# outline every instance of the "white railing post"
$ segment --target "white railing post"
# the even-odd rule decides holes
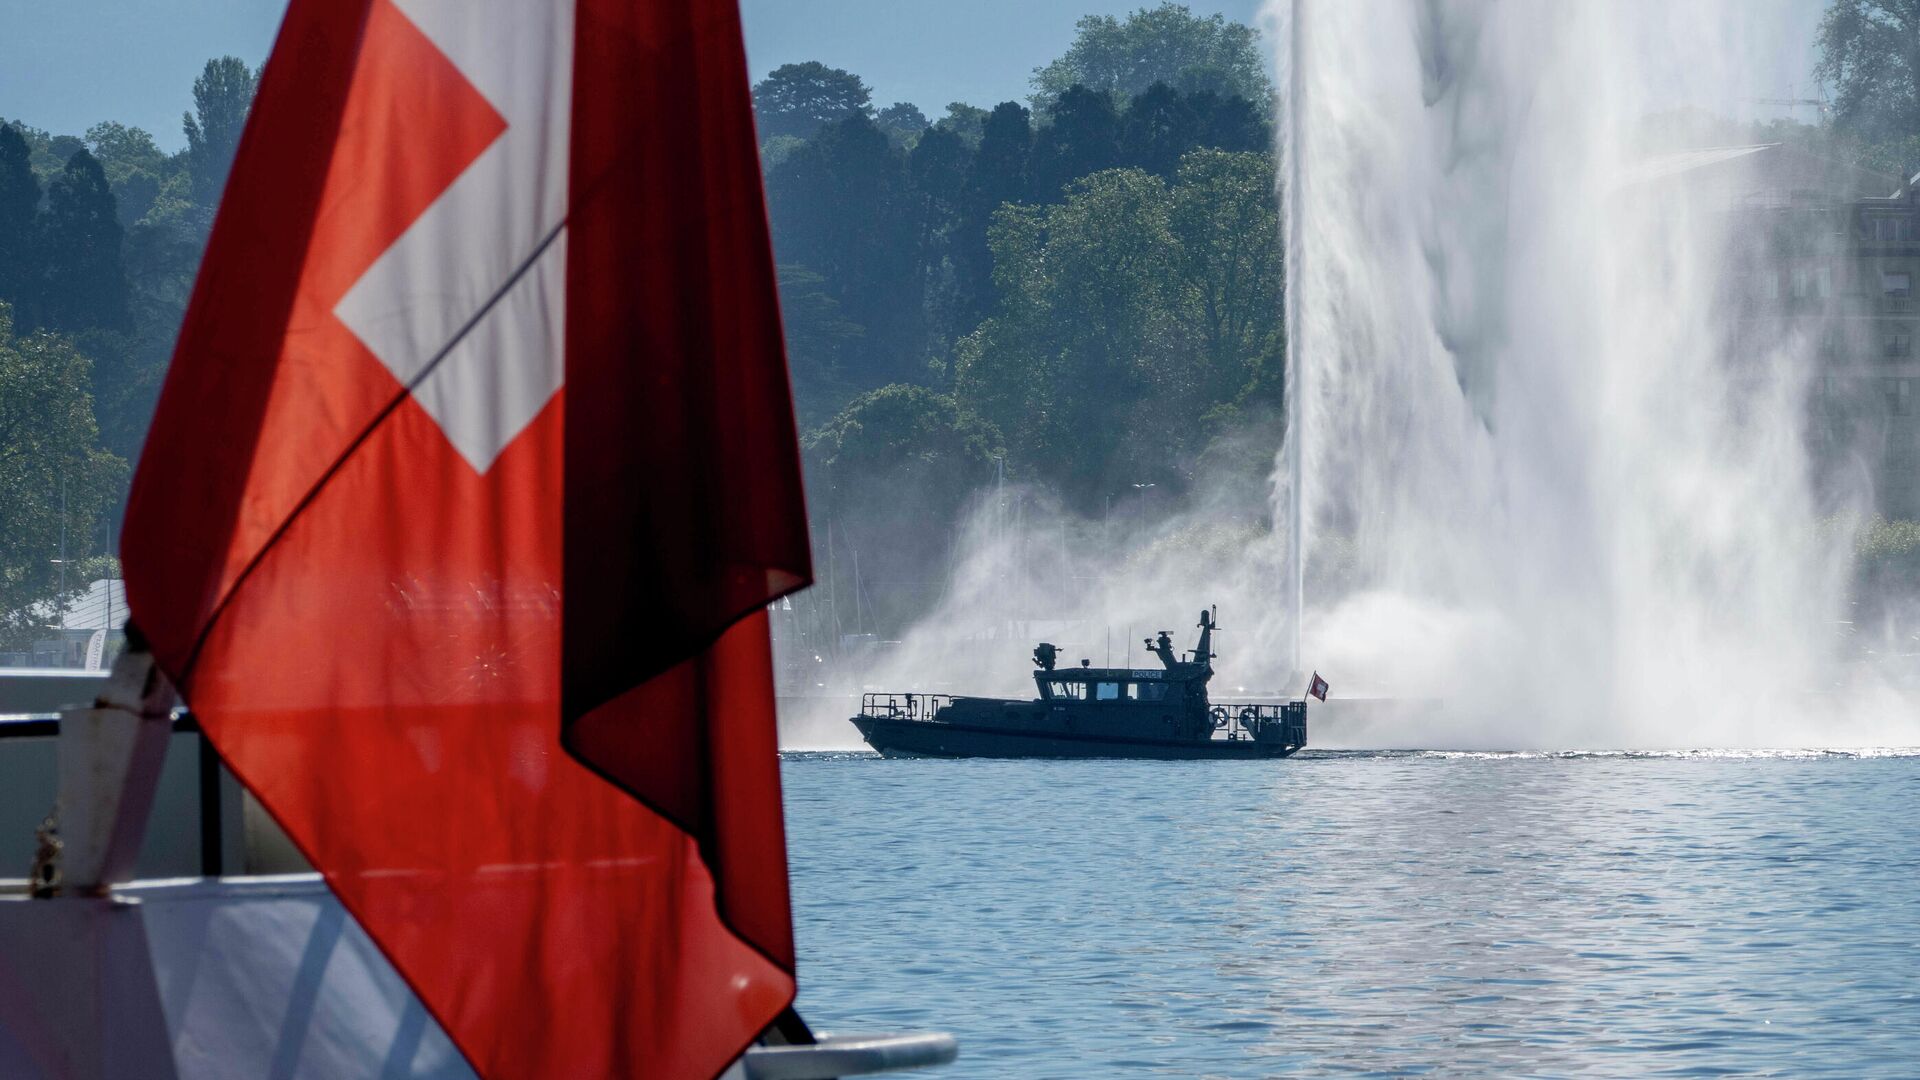
[[[93,706],[62,710],[57,747],[59,788],[56,814],[61,843],[57,890],[67,895],[103,895],[112,885],[130,882],[152,804],[171,729],[175,691],[148,651],[131,644],[116,659],[108,679]]]

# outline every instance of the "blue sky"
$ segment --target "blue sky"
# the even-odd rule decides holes
[[[96,120],[111,119],[146,128],[168,150],[181,146],[180,114],[191,105],[190,85],[207,58],[228,53],[258,64],[270,46],[286,0],[0,0],[0,115],[57,132],[79,133]],[[749,57],[756,78],[781,63],[815,59],[856,72],[872,86],[878,104],[909,100],[935,116],[953,99],[984,105],[1025,96],[1030,71],[1064,51],[1079,16],[1092,13],[1125,14],[1149,0],[742,0]],[[1796,41],[1808,39],[1822,0],[1753,0],[1753,11],[1787,15]],[[1782,97],[1794,82],[1803,94],[1811,56],[1806,49],[1784,49],[1768,77]],[[1255,23],[1261,0],[1185,0],[1194,10]]]
[[[108,118],[148,129],[169,150],[181,145],[180,115],[191,106],[191,83],[207,58],[230,53],[257,65],[269,50],[286,0],[0,0],[0,115],[57,132],[79,133],[92,123]],[[873,87],[878,104],[910,100],[935,116],[953,99],[985,105],[1026,95],[1030,71],[1061,53],[1072,38],[1075,20],[1088,13],[1122,14],[1144,5],[1145,0],[742,0],[749,57],[756,78],[781,63],[813,59],[857,72]],[[1261,0],[1186,0],[1195,11],[1253,22]]]

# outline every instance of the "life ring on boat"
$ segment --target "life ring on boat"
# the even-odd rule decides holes
[[[1226,729],[1230,722],[1230,717],[1226,708],[1221,706],[1215,706],[1210,709],[1211,724],[1214,730]]]
[[[1245,730],[1252,734],[1260,724],[1258,708],[1252,706],[1245,706],[1240,711],[1238,717],[1239,724]]]

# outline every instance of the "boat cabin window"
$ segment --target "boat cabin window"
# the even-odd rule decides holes
[[[1137,695],[1139,701],[1163,701],[1168,696],[1169,684],[1162,682],[1142,682],[1137,685]]]
[[[1122,693],[1126,685],[1118,682],[1103,681],[1095,684],[1095,699],[1101,701],[1120,700],[1123,696],[1128,697],[1132,696]]]
[[[1056,699],[1082,699],[1086,698],[1087,684],[1075,681],[1061,680],[1050,680],[1051,696]]]

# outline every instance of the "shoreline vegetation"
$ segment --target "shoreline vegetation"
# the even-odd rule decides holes
[[[1266,42],[1251,28],[1164,2],[1122,17],[1087,16],[1063,55],[1035,70],[1025,101],[951,104],[936,118],[905,102],[881,106],[858,75],[816,62],[782,65],[754,84],[764,174],[819,564],[847,556],[826,546],[852,529],[879,539],[859,552],[876,630],[895,633],[938,592],[966,513],[1001,485],[1019,485],[1086,519],[1224,505],[1231,531],[1266,529],[1267,478],[1284,429],[1284,273],[1273,155],[1275,107]],[[104,120],[78,135],[46,132],[0,114],[0,650],[43,636],[41,613],[86,590],[82,565],[109,573],[122,504],[259,73],[236,57],[208,61],[181,124],[187,147],[168,154],[143,130]],[[1796,142],[1825,155],[1911,175],[1920,165],[1920,60],[1875,44],[1899,29],[1888,5],[1870,0],[1833,0],[1815,44],[1836,104],[1820,126],[1777,121],[1759,130],[1689,113],[1649,118],[1648,140],[1720,137]],[[1878,522],[1861,531],[1856,579],[1863,586],[1920,571],[1920,522]],[[56,563],[64,531],[68,574]]]

